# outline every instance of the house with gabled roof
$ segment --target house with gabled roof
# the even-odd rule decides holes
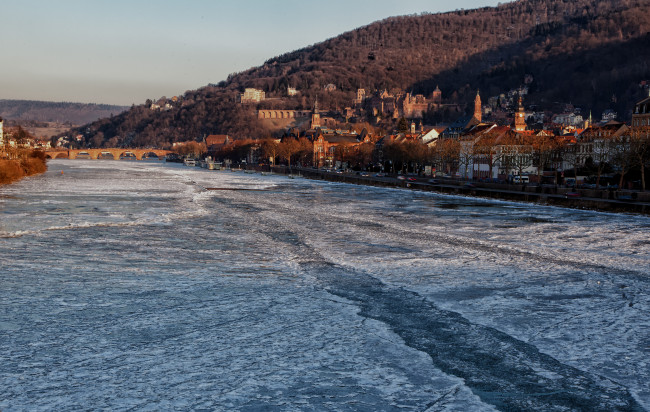
[[[318,168],[327,167],[333,167],[339,160],[337,154],[337,148],[342,147],[353,149],[363,143],[371,143],[370,135],[364,130],[360,135],[355,132],[333,131],[325,134],[322,129],[317,129],[315,134],[312,139],[313,143],[313,165]]]
[[[228,144],[231,140],[228,135],[210,135],[205,138],[205,141],[208,152],[215,152],[219,150]]]
[[[591,126],[583,131],[578,137],[577,148],[577,155],[579,160],[578,164],[584,164],[586,160],[590,158],[595,164],[606,163],[610,161],[611,155],[609,148],[609,143],[615,139],[619,138],[629,131],[629,127],[625,123],[614,121]]]

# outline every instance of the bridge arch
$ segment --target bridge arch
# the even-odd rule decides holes
[[[155,158],[160,160],[161,156],[155,152],[153,151],[143,151],[143,152],[140,156],[140,157],[142,160],[150,158]]]
[[[156,157],[159,159],[163,158],[172,151],[160,149],[141,149],[119,148],[105,148],[103,149],[69,149],[71,150],[51,149],[46,151],[46,157],[52,159],[74,159],[78,158],[93,159],[105,159],[110,157],[111,155],[114,160],[118,160],[122,157],[134,158],[138,160],[149,157]],[[129,156],[123,156],[128,153],[132,154]]]
[[[116,160],[115,157],[114,153],[110,151],[102,151],[97,157],[98,160]]]
[[[119,152],[117,159],[119,160],[124,159],[132,159],[141,160],[141,158],[136,155],[133,151],[129,150],[126,150]]]

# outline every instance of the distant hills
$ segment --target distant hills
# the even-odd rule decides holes
[[[89,123],[105,117],[121,113],[129,108],[126,106],[119,106],[100,104],[34,101],[24,100],[4,100],[0,99],[0,116],[1,118],[20,123],[25,121],[42,122],[52,122],[65,124],[78,125]]]
[[[370,92],[383,89],[408,91],[428,95],[438,86],[442,90],[444,103],[456,103],[463,107],[471,103],[478,88],[485,100],[521,85],[525,76],[531,80],[525,104],[549,109],[557,103],[571,103],[598,116],[604,109],[614,109],[624,121],[634,105],[645,93],[639,84],[650,79],[650,2],[643,0],[519,0],[496,7],[443,13],[392,17],[343,34],[318,44],[271,58],[262,65],[231,76],[222,82],[187,92],[165,110],[151,110],[149,105],[136,106],[121,114],[99,120],[83,128],[88,141],[98,142],[112,139],[126,145],[161,146],[174,141],[195,139],[207,134],[228,134],[235,137],[265,137],[272,133],[254,115],[255,106],[236,104],[236,97],[246,86],[264,90],[269,99],[259,104],[261,108],[311,109],[316,98],[325,110],[340,110],[351,105],[358,87]],[[286,96],[289,85],[299,91],[298,96]]]

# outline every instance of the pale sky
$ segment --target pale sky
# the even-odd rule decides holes
[[[228,74],[260,65],[269,58],[326,40],[342,33],[388,17],[425,12],[438,12],[498,5],[496,0],[339,0],[313,1],[307,0],[0,0],[0,99],[18,99],[117,104],[122,105],[141,104],[148,98],[169,97],[226,79]]]

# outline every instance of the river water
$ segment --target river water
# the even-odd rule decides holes
[[[207,170],[166,163],[82,160],[54,160],[47,173],[0,189],[0,410],[198,410],[483,411],[650,410],[650,218],[641,216],[603,213],[299,179]]]

